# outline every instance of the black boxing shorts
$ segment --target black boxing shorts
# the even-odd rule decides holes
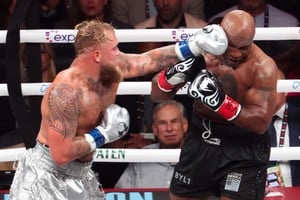
[[[190,131],[186,138],[182,148],[179,161],[175,168],[170,187],[170,192],[180,197],[188,197],[192,198],[207,197],[211,195],[220,196],[226,196],[235,199],[244,199],[263,200],[266,181],[266,172],[270,154],[270,146],[269,137],[267,133],[259,135],[244,130],[232,124],[219,124],[206,120],[193,118]]]

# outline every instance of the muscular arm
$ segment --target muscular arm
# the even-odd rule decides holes
[[[90,149],[89,145],[83,136],[77,136],[78,120],[80,112],[80,105],[81,93],[80,89],[74,88],[69,85],[65,84],[58,84],[50,91],[49,96],[48,102],[50,115],[49,119],[48,138],[48,142],[51,154],[54,161],[58,164],[64,164],[81,157],[89,153]]]
[[[115,65],[119,66],[122,72],[125,79],[130,78],[137,77],[149,74],[160,71],[161,70],[173,65],[179,61],[174,49],[174,45],[168,45],[170,46],[166,46],[149,51],[146,52],[142,54],[129,54],[121,53],[114,62]]]
[[[264,133],[268,128],[272,118],[276,104],[276,100],[277,92],[276,88],[277,84],[277,67],[273,60],[267,60],[258,68],[253,81],[253,85],[246,93],[240,114],[233,122],[237,125],[246,129],[254,132],[260,134]]]
[[[145,75],[159,71],[175,64],[180,60],[183,61],[187,59],[192,57],[196,57],[205,52],[210,53],[214,55],[220,55],[224,53],[227,48],[228,44],[227,38],[225,33],[223,29],[219,25],[213,24],[215,25],[210,25],[198,30],[189,40],[185,41],[179,42],[174,45],[165,46],[160,48],[157,48],[139,55],[137,54],[129,54],[121,53],[114,62],[113,64],[120,67],[124,78],[131,78]]]

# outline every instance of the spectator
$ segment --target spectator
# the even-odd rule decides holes
[[[156,9],[153,5],[154,0],[137,0],[139,1],[133,0],[113,0],[111,1],[112,5],[112,16],[117,19],[126,23],[128,23],[134,25],[134,26],[139,23],[157,14],[157,10]],[[183,8],[184,12],[188,13],[195,17],[200,19],[204,19],[204,1],[202,0],[196,0],[198,1],[190,0],[183,0],[182,3]]]
[[[163,1],[157,0],[153,0],[154,5],[157,11],[157,15],[155,15],[135,25],[135,28],[190,28],[197,28],[205,26],[207,23],[201,19],[194,17],[183,10],[183,0],[179,0],[169,1],[170,0]]]
[[[43,43],[39,46],[41,46],[41,61],[42,67],[42,81],[45,82],[52,82],[54,79],[56,75],[55,57],[55,53],[51,43]],[[27,82],[26,70],[27,66],[26,67],[27,64],[26,59],[27,61],[26,54],[26,46],[23,42],[20,47],[20,57],[21,61],[22,61],[20,65],[21,69],[21,79],[23,82]]]
[[[279,147],[300,146],[300,125],[298,117],[300,111],[300,107],[288,102],[286,98],[287,93],[278,93],[277,98],[277,102],[276,111],[273,117],[273,121],[268,130],[268,132],[271,138],[271,147]],[[270,162],[270,166],[268,170],[268,183],[269,187],[278,186],[292,187],[293,186],[300,186],[300,161],[288,161],[282,160],[280,161],[274,161]],[[279,79],[286,79],[282,71],[279,71]]]
[[[183,141],[185,135],[188,130],[188,121],[186,117],[185,110],[184,106],[180,103],[173,100],[169,100],[161,103],[156,106],[153,111],[153,122],[152,126],[153,132],[157,139],[157,143],[151,144],[144,147],[146,149],[170,149],[181,148]],[[174,163],[144,163],[130,163],[120,178],[115,187],[118,188],[167,188],[169,187],[174,168]]]
[[[63,19],[68,17],[67,7],[66,2],[65,0],[43,0],[41,1],[40,10],[40,26],[43,30],[43,28],[48,29],[52,29],[54,25],[54,24]]]
[[[54,79],[56,75],[55,57],[55,53],[51,43],[42,43],[41,46],[41,54],[42,72],[42,81],[45,82],[52,82]]]

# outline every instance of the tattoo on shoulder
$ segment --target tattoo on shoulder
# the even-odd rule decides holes
[[[50,124],[48,124],[58,132],[65,136],[74,132],[73,131],[74,127],[77,128],[77,122],[80,112],[80,108],[81,90],[77,88],[72,87],[71,85],[65,84],[58,84],[51,89],[48,100],[50,116]]]

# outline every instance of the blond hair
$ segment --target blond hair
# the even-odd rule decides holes
[[[86,20],[76,25],[75,28],[77,32],[74,44],[75,52],[77,54],[79,54],[85,51],[85,49],[92,47],[95,47],[109,40],[108,34],[106,33],[110,32],[114,32],[114,29],[112,25],[108,23],[97,20]]]

